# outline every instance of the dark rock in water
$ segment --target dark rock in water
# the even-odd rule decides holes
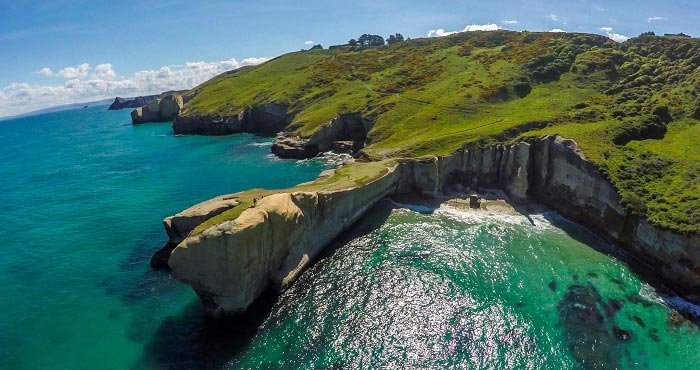
[[[521,308],[523,308],[525,306],[524,302],[521,301],[517,303],[516,306],[516,307]]]
[[[628,301],[634,304],[641,304],[642,306],[646,308],[651,306],[652,304],[649,302],[643,299],[639,296],[635,294],[627,294],[625,297]]]
[[[658,333],[658,329],[653,329],[648,332],[649,337],[656,342],[660,342],[660,339],[657,334]]]
[[[600,276],[596,273],[592,272],[591,272],[586,275],[592,278],[597,278]]]
[[[574,274],[573,277],[574,281],[578,281],[579,280],[579,276],[576,274]]]
[[[611,278],[610,281],[617,285],[621,290],[625,290],[626,286],[625,285],[622,281],[616,278]]]
[[[640,317],[636,316],[632,316],[633,319],[640,327],[645,328],[646,326],[646,325],[643,320]]]
[[[670,309],[667,323],[669,328],[677,328],[683,324],[685,322],[685,318],[676,311],[675,310],[671,310]]]
[[[555,291],[556,291],[557,287],[557,285],[556,281],[552,280],[548,285],[550,289],[550,290]]]
[[[118,110],[128,108],[136,108],[145,106],[152,101],[156,100],[160,96],[156,95],[151,95],[149,96],[143,96],[132,98],[131,99],[127,98],[116,97],[114,101],[107,110]]]
[[[478,195],[470,195],[469,198],[469,202],[470,208],[475,209],[481,208],[480,207],[480,203],[481,203],[480,199]]]
[[[574,284],[568,288],[565,295],[557,307],[560,318],[560,322],[566,333],[566,342],[573,356],[582,367],[588,369],[619,369],[624,348],[620,345],[632,335],[628,331],[614,327],[614,317],[609,315],[616,310],[608,306],[593,285]]]
[[[609,299],[608,302],[608,307],[610,308],[609,312],[611,313],[611,316],[620,311],[623,305],[624,304],[622,300],[614,299]]]
[[[628,341],[631,339],[632,335],[630,331],[623,329],[620,328],[616,326],[613,328],[613,332],[618,340],[624,341]]]
[[[271,148],[271,152],[277,156],[282,158],[297,159],[303,159],[312,156],[312,153],[306,147],[307,140],[294,137],[278,137],[277,139]]]

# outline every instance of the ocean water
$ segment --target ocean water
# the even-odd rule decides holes
[[[279,188],[310,180],[332,164],[326,162],[279,160],[269,155],[270,139],[241,135],[226,137],[175,137],[167,123],[131,126],[128,111],[109,112],[102,106],[0,122],[0,233],[4,238],[0,267],[0,369],[387,368],[552,369],[573,368],[696,369],[700,367],[700,328],[668,306],[697,309],[655,290],[616,257],[614,248],[552,212],[528,215],[466,211],[444,206],[434,209],[383,202],[314,263],[289,290],[278,296],[267,294],[245,315],[215,322],[205,319],[195,294],[163,272],[149,269],[149,256],[167,240],[160,220],[208,197],[254,187]]]

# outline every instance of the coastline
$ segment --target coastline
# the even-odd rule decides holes
[[[378,172],[376,180],[339,188],[304,193],[304,188],[260,194],[262,202],[227,219],[220,220],[202,230],[204,237],[184,232],[187,236],[173,251],[168,262],[176,278],[191,285],[209,307],[207,311],[215,316],[243,311],[272,280],[279,291],[290,284],[321,249],[359,218],[372,205],[386,196],[409,193],[426,198],[439,199],[450,192],[484,188],[500,189],[517,204],[540,203],[556,210],[566,217],[617,243],[649,268],[674,291],[694,302],[699,300],[694,288],[700,278],[692,269],[700,260],[692,254],[700,240],[697,236],[687,237],[656,229],[644,220],[636,218],[621,206],[619,196],[613,187],[585,158],[575,142],[554,136],[548,136],[531,143],[520,143],[512,146],[460,151],[450,156],[413,160],[400,160],[394,164],[386,163],[384,175]],[[270,278],[267,272],[255,273],[253,280],[248,267],[235,267],[240,263],[250,267],[251,262],[273,270],[285,266],[279,273],[283,278]],[[256,249],[279,255],[270,261],[261,258]],[[338,181],[336,174],[325,173],[318,181]],[[239,303],[221,305],[216,301],[222,297],[229,297]],[[244,261],[230,260],[231,253],[245,253]],[[287,254],[298,248],[305,251],[310,240],[312,247],[308,252]],[[221,269],[220,258],[234,264]],[[691,263],[677,264],[669,262],[686,258]],[[281,234],[294,236],[283,240],[273,236]],[[242,302],[238,297],[237,289],[246,294]],[[255,287],[252,291],[244,284],[250,280]],[[492,206],[508,207],[494,199]],[[283,197],[289,206],[278,207]],[[333,209],[330,217],[322,215]],[[364,165],[350,164],[340,168]],[[214,273],[210,266],[219,266]],[[234,280],[239,288],[230,286]],[[253,225],[254,231],[243,225]],[[300,229],[294,225],[307,225]],[[189,257],[182,259],[184,251]],[[260,214],[254,217],[249,212]]]

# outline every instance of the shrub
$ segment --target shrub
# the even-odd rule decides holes
[[[696,105],[696,107],[691,117],[695,119],[696,119],[700,120],[700,100]]]
[[[643,116],[634,121],[628,121],[614,130],[613,137],[614,144],[619,145],[625,145],[631,141],[635,140],[658,139],[662,139],[667,131],[666,125],[656,116]]]
[[[666,106],[656,106],[653,111],[653,115],[657,117],[661,122],[668,123],[672,121],[672,117],[669,112],[669,108]]]
[[[526,96],[530,93],[532,89],[531,85],[527,82],[519,82],[514,85],[514,91],[516,95],[517,96],[521,98],[522,98]]]

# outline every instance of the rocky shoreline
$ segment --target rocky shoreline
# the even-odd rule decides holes
[[[197,135],[218,136],[242,133],[250,133],[261,136],[277,136],[270,151],[280,158],[295,159],[312,158],[323,152],[330,151],[357,154],[366,144],[368,134],[374,123],[359,113],[341,114],[322,126],[309,137],[302,137],[292,132],[290,126],[294,117],[289,111],[289,105],[273,102],[244,109],[236,114],[223,116],[202,114],[181,114],[192,96],[172,93],[151,101],[146,106],[136,108],[131,114],[133,124],[156,122],[173,121],[173,130],[175,135]]]
[[[576,143],[558,136],[548,136],[528,143],[473,150],[461,150],[451,155],[418,160],[398,160],[389,165],[380,177],[361,185],[330,191],[289,191],[265,196],[240,214],[237,218],[214,225],[195,235],[191,233],[196,226],[216,215],[218,210],[230,207],[236,195],[220,197],[191,208],[165,221],[170,241],[166,251],[160,250],[160,258],[167,257],[167,250],[175,246],[167,261],[177,279],[191,285],[205,304],[206,310],[212,317],[244,311],[267,287],[284,290],[323,248],[361,217],[372,205],[387,196],[410,193],[432,198],[449,191],[485,188],[501,189],[515,202],[535,202],[546,205],[568,218],[592,229],[617,244],[651,269],[671,288],[691,301],[700,302],[700,235],[682,235],[656,228],[646,220],[627,211],[620,203],[620,197],[614,188],[585,156]]]

